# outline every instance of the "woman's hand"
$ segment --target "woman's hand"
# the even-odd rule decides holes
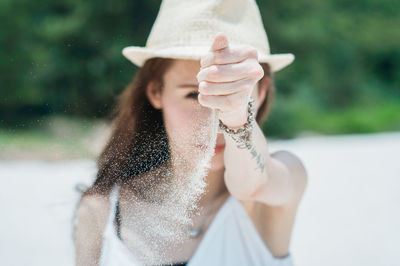
[[[258,61],[258,54],[256,49],[249,45],[229,46],[227,38],[224,33],[218,33],[214,39],[210,52],[200,58],[201,69],[197,76],[199,84],[199,94],[198,99],[200,104],[207,107],[219,109],[219,119],[226,125],[231,128],[238,128],[244,125],[247,121],[248,110],[247,112],[249,97],[251,96],[257,82],[263,77],[264,73],[263,69]]]

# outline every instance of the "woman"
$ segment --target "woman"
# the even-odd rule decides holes
[[[274,95],[272,74],[293,62],[293,54],[270,55],[267,38],[256,3],[249,0],[222,1],[163,1],[145,47],[126,47],[122,53],[140,68],[133,81],[120,96],[117,108],[112,135],[98,161],[99,169],[96,181],[83,195],[78,207],[75,237],[77,265],[143,265],[135,254],[139,240],[134,238],[132,222],[139,219],[131,209],[132,194],[141,194],[138,184],[139,177],[169,162],[172,149],[161,145],[171,139],[189,136],[196,118],[209,116],[212,109],[217,110],[221,131],[217,136],[215,149],[206,178],[207,189],[198,202],[201,212],[193,218],[193,227],[188,230],[188,237],[169,250],[164,262],[158,264],[194,265],[292,265],[293,261],[289,248],[291,233],[298,205],[306,187],[307,175],[301,160],[295,155],[287,151],[269,153],[266,139],[260,127],[270,111]],[[255,122],[251,122],[252,98],[254,111]],[[240,133],[233,133],[229,130],[243,129]],[[188,146],[180,145],[181,149],[188,150]]]

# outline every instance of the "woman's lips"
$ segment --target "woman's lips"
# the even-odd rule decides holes
[[[219,153],[223,151],[225,147],[225,144],[217,144],[215,147],[215,154]]]

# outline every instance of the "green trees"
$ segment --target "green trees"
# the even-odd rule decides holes
[[[52,113],[74,114],[90,117],[104,117],[114,102],[116,96],[131,79],[137,68],[121,55],[122,48],[129,45],[144,45],[158,11],[160,1],[110,1],[101,3],[97,1],[74,1],[68,0],[52,1],[2,0],[0,4],[1,29],[0,34],[0,118],[1,126],[14,125],[25,119]],[[388,102],[395,108],[400,105],[400,24],[400,2],[392,0],[381,1],[377,0],[332,1],[300,0],[296,1],[257,1],[261,11],[269,38],[272,52],[293,52],[296,56],[295,63],[276,74],[277,100],[266,128],[271,134],[286,135],[303,130],[305,125],[312,127],[313,114],[327,115],[341,113],[351,109],[379,110]],[[343,132],[330,124],[324,132]],[[290,128],[285,124],[284,116],[294,123]]]

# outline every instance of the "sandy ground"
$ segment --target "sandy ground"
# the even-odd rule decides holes
[[[309,183],[303,199],[300,204],[290,248],[297,266],[370,265],[399,265],[400,243],[400,132],[368,135],[353,135],[329,137],[304,137],[289,141],[270,141],[270,152],[282,149],[293,151],[304,161],[309,174]],[[96,170],[95,164],[92,160],[34,161],[20,161],[0,161],[0,209],[2,213],[0,223],[0,264],[5,266],[24,265],[52,266],[74,265],[74,249],[72,239],[73,212],[79,195],[74,188],[79,183],[88,184],[93,181]]]

